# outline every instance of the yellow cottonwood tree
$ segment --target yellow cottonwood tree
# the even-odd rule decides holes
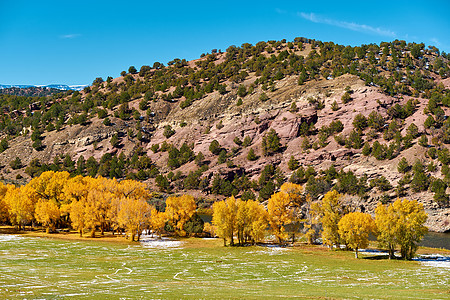
[[[214,237],[216,236],[216,227],[210,223],[208,222],[207,221],[204,225],[204,227],[203,232],[209,234],[209,236]]]
[[[358,249],[362,248],[367,247],[369,242],[368,237],[370,233],[374,233],[376,230],[376,226],[374,221],[370,215],[366,213],[358,212],[351,212],[351,213],[344,215],[341,219],[338,224],[338,230],[340,237],[345,244],[355,250],[355,257],[358,258]]]
[[[7,185],[6,185],[1,182],[0,183],[0,222],[3,222],[8,220],[9,218],[8,210],[8,206],[5,200],[5,195],[8,189]]]
[[[74,177],[67,180],[63,190],[67,204],[61,206],[61,211],[62,215],[70,214],[69,215],[72,227],[78,231],[81,237],[86,226],[86,215],[85,208],[88,194],[91,188],[91,183],[94,179],[90,177],[84,177],[79,175],[79,176]]]
[[[252,222],[249,210],[249,208],[246,204],[248,203],[237,198],[236,203],[237,207],[236,220],[236,231],[238,240],[238,244],[242,245],[250,238],[250,234],[251,222]]]
[[[183,225],[190,219],[195,212],[196,208],[194,197],[187,195],[183,195],[178,197],[174,196],[168,197],[166,200],[166,213],[168,217],[170,223],[173,227],[177,235],[183,236],[187,233],[183,230]]]
[[[379,202],[376,208],[375,212],[376,216],[375,220],[378,232],[377,239],[380,246],[388,249],[389,259],[393,259],[395,250],[396,242],[396,220],[397,218],[393,211],[389,211],[389,206],[386,206]]]
[[[139,199],[126,197],[121,199],[120,203],[120,207],[118,215],[118,220],[120,225],[124,227],[128,233],[132,241],[139,240],[143,230],[149,224],[150,220],[150,216],[152,208],[144,199]]]
[[[225,247],[228,238],[230,242],[230,245],[234,245],[234,234],[237,229],[237,223],[238,201],[232,196],[223,201],[218,201],[213,204],[213,213],[212,224],[215,226],[217,235],[222,238],[224,242]]]
[[[8,185],[7,190],[5,194],[4,200],[8,208],[8,213],[10,217],[10,221],[15,225],[17,225],[19,230],[27,223],[31,222],[33,220],[35,207],[35,203],[32,198],[28,197],[28,190],[27,186],[17,187],[12,185]]]
[[[336,190],[332,190],[325,194],[320,204],[320,220],[323,229],[322,234],[323,243],[331,247],[335,244],[338,248],[340,244],[340,238],[338,230],[338,223],[341,218],[344,214],[342,206],[340,202],[341,195]]]
[[[256,201],[252,200],[247,200],[245,205],[247,206],[248,214],[250,223],[247,230],[247,234],[249,235],[252,240],[253,244],[260,241],[264,238],[265,233],[268,223],[268,216],[267,212],[262,204]]]
[[[151,229],[157,234],[159,238],[161,238],[162,232],[168,219],[167,214],[164,212],[160,212],[153,208],[151,212],[150,223]]]
[[[36,204],[35,211],[35,219],[45,227],[46,227],[46,232],[48,233],[55,230],[56,221],[60,218],[60,210],[56,204],[51,200],[44,200],[40,199]]]
[[[295,241],[295,233],[299,231],[301,224],[306,220],[300,219],[301,213],[301,207],[306,200],[303,196],[303,186],[289,182],[285,182],[280,188],[280,191],[287,194],[290,200],[291,227],[292,233],[292,243],[296,242]]]
[[[68,203],[72,203],[74,201],[79,201],[86,200],[88,193],[90,189],[91,181],[94,179],[91,177],[84,177],[79,175],[74,177],[67,180],[63,188],[64,197]]]
[[[70,210],[69,208],[71,223],[72,221],[72,227],[78,231],[80,235],[80,238],[83,234],[83,231],[86,227],[86,218],[85,209],[86,201],[85,199],[77,201],[73,201],[70,205]]]
[[[106,216],[108,221],[109,226],[113,231],[113,236],[115,232],[119,233],[121,229],[121,226],[118,219],[122,198],[118,198],[114,196],[111,200],[111,206],[107,212]]]
[[[52,200],[58,207],[62,204],[67,203],[64,191],[64,188],[70,176],[70,175],[67,171],[61,172],[47,171],[42,173],[39,177],[32,179],[27,185],[29,193],[28,196],[33,198],[33,202],[37,202],[42,199],[45,200]]]
[[[90,229],[90,237],[95,237],[96,228],[100,228],[102,236],[105,229],[110,228],[117,230],[121,227],[125,228],[132,238],[139,237],[142,231],[142,223],[139,219],[137,209],[142,208],[146,208],[146,200],[149,196],[144,184],[133,180],[125,180],[120,182],[102,177],[94,178],[77,176],[67,181],[63,191],[67,200],[71,202],[69,210],[72,226],[79,231],[81,236],[84,229]]]
[[[302,196],[303,194],[303,187],[300,185],[289,182],[285,182],[280,188],[280,191],[285,193],[289,195],[290,200],[293,205],[299,205],[303,204],[304,200]]]
[[[114,182],[113,187],[114,191],[113,191],[119,198],[124,197],[132,198],[137,199],[146,199],[150,198],[149,192],[146,189],[146,185],[143,183],[138,181],[132,180],[124,180],[119,183],[118,184],[116,180],[111,180]]]
[[[311,201],[313,200],[311,198],[308,194],[306,197],[306,222],[305,227],[307,230],[305,234],[305,237],[310,245],[316,243],[318,236],[318,232],[316,229],[317,224],[319,224],[319,220],[321,216],[321,208],[320,203]]]
[[[283,243],[283,240],[287,238],[287,234],[285,231],[284,225],[289,224],[292,220],[292,216],[290,212],[290,199],[288,194],[283,192],[278,192],[273,194],[269,200],[267,205],[269,223],[271,227],[273,233],[277,238],[279,243]]]
[[[91,230],[91,237],[95,237],[95,233],[96,227],[100,227],[101,235],[103,235],[108,222],[108,214],[111,208],[112,204],[112,200],[115,196],[110,192],[106,186],[108,183],[105,178],[98,178],[93,180],[91,184],[91,188],[87,196],[85,204],[85,213],[86,219],[85,223],[86,227]]]
[[[133,180],[124,180],[119,182],[115,179],[110,180],[103,178],[102,180],[105,192],[115,195],[111,199],[111,204],[106,216],[108,223],[110,227],[117,231],[119,230],[121,226],[118,219],[122,199],[127,198],[131,198],[137,200],[145,200],[150,198],[150,194],[146,189],[146,187],[144,183]]]
[[[236,219],[236,230],[238,238],[239,244],[243,245],[246,242],[250,241],[254,244],[259,241],[264,237],[265,230],[267,226],[267,212],[262,204],[256,201],[251,200],[245,201],[238,199],[236,201],[237,208]]]
[[[405,259],[412,259],[417,249],[417,244],[423,237],[427,231],[427,229],[424,225],[428,217],[422,205],[415,200],[399,199],[387,206],[385,206],[379,203],[375,211],[376,215],[375,221],[378,229],[378,236],[377,238],[381,246],[387,247],[389,251],[389,258],[393,257],[396,243],[400,246],[401,257]]]

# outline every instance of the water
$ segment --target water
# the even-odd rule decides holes
[[[450,233],[440,233],[430,232],[425,235],[423,239],[419,244],[421,246],[436,248],[441,248],[445,249],[450,250]]]
[[[428,232],[419,244],[419,246],[429,247],[434,248],[440,248],[450,250],[450,233],[444,233]],[[372,241],[376,241],[376,237],[372,235],[369,235],[369,240]]]
[[[212,221],[212,216],[210,215],[203,214],[199,214],[199,217],[206,223],[211,223]]]

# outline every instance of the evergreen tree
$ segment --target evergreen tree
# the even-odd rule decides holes
[[[263,154],[265,155],[269,155],[274,153],[278,151],[279,150],[281,146],[280,139],[278,135],[274,129],[270,129],[268,133],[263,136],[262,145]]]

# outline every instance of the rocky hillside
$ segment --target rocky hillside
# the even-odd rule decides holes
[[[22,183],[46,170],[67,170],[74,174],[141,179],[162,194],[185,191],[197,197],[200,205],[207,207],[213,200],[232,195],[264,201],[286,180],[303,184],[306,192],[314,201],[333,188],[346,195],[345,199],[351,209],[373,211],[378,200],[386,203],[401,197],[417,199],[424,204],[430,216],[427,226],[434,231],[450,231],[450,215],[448,187],[450,181],[449,162],[450,124],[448,120],[450,100],[449,56],[434,47],[425,48],[423,44],[407,44],[402,41],[357,47],[348,47],[299,38],[291,42],[273,41],[229,47],[226,52],[214,50],[194,61],[175,59],[166,66],[159,63],[141,68],[139,73],[133,66],[119,78],[96,79],[92,86],[80,92],[71,91],[42,98],[1,96],[1,108],[5,113],[1,120],[0,173],[4,181]]]

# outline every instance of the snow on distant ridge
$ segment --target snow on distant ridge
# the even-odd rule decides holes
[[[18,88],[24,88],[33,87],[33,85],[1,85],[0,83],[0,89],[11,88],[15,87]]]
[[[74,90],[75,90],[79,91],[85,89],[83,88],[90,86],[88,85],[71,85],[70,84],[69,89]]]
[[[0,84],[0,89],[11,88],[15,87],[18,88],[40,87],[43,88],[52,88],[62,90],[74,90],[79,91],[90,85],[68,85],[60,84],[40,85],[4,85]]]

